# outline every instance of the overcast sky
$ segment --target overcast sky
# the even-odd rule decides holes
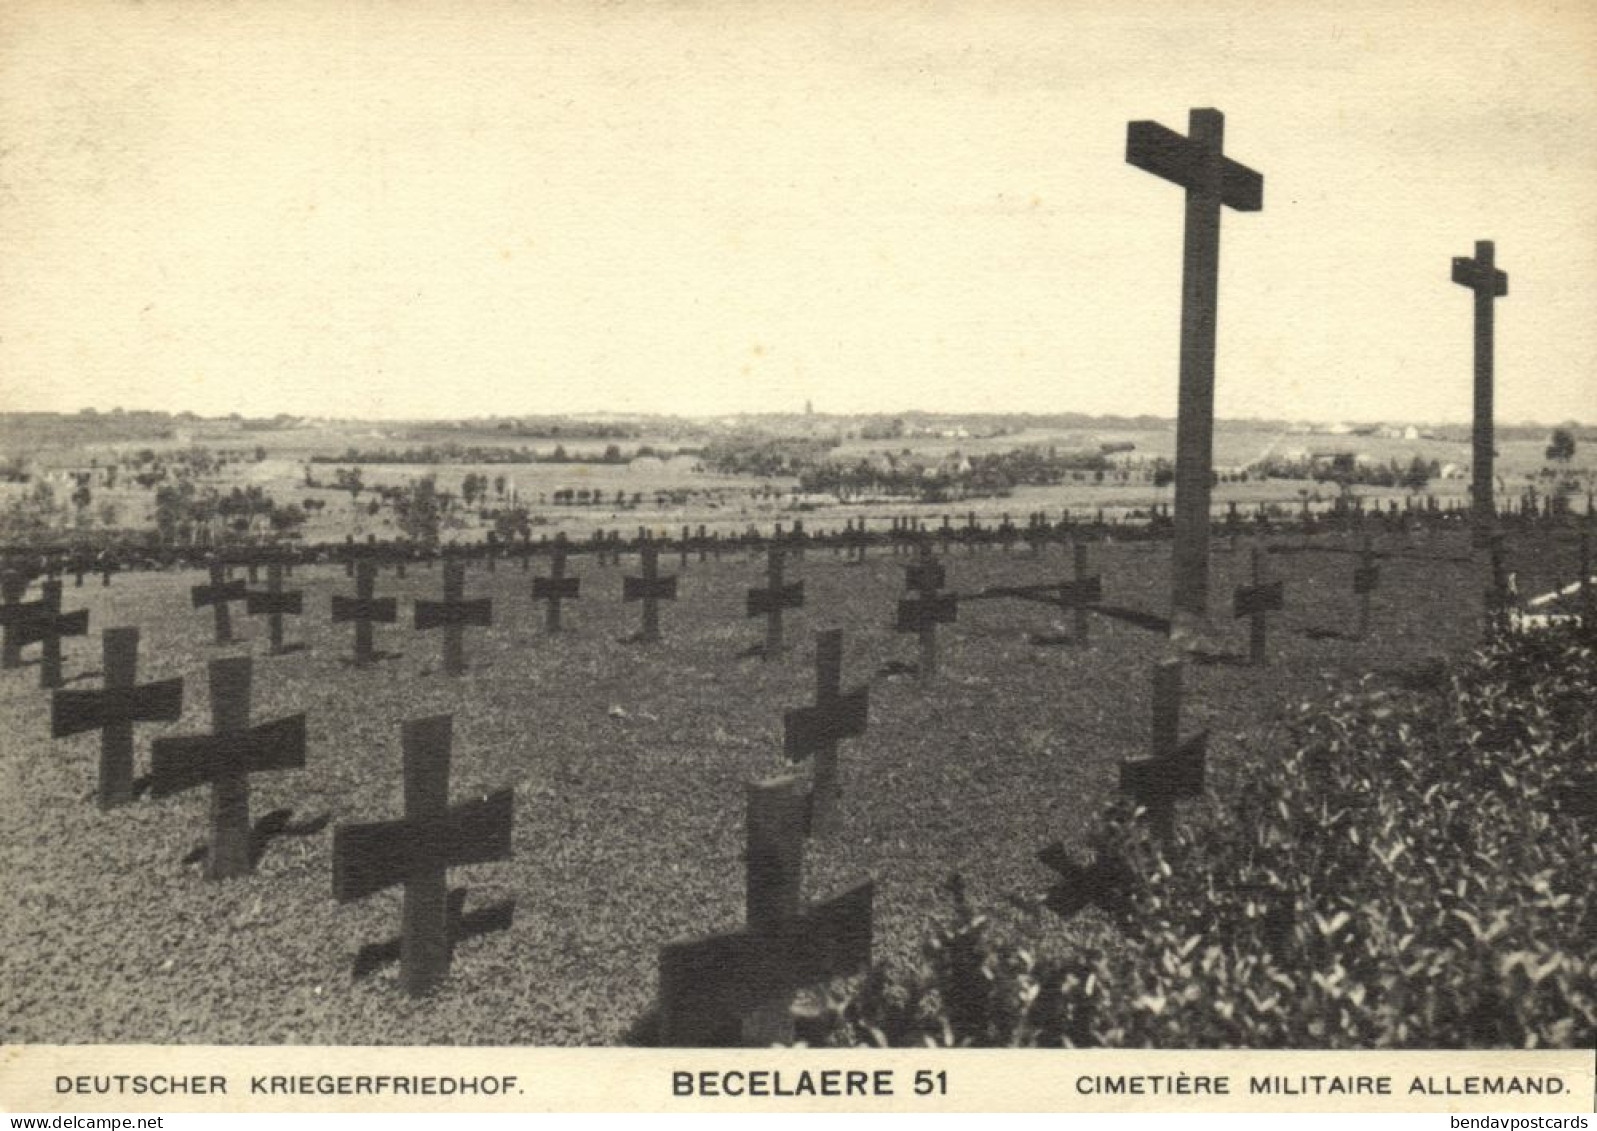
[[[1493,238],[1511,291],[1498,305],[1498,420],[1597,418],[1597,16],[1591,3],[1030,3],[470,3],[13,0],[0,9],[0,406],[13,409],[158,408],[206,413],[444,416],[597,410],[705,413],[802,408],[1175,413],[1183,192],[1124,162],[1126,121],[1151,117],[1185,133],[1189,107],[1221,108],[1229,154],[1265,175],[1264,211],[1223,216],[1217,412],[1229,417],[1467,420],[1470,410],[1472,296],[1450,282],[1450,260]]]

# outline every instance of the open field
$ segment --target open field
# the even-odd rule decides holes
[[[690,562],[656,645],[618,643],[637,627],[637,606],[620,604],[622,568],[575,560],[584,594],[567,612],[568,633],[548,638],[521,569],[471,570],[467,594],[493,596],[496,627],[467,634],[470,673],[455,679],[438,674],[439,641],[409,628],[409,598],[437,595],[438,570],[382,576],[378,592],[401,596],[401,626],[378,629],[377,646],[398,654],[365,671],[349,667],[350,630],[328,623],[329,594],[352,591],[340,568],[298,569],[288,584],[305,587],[307,615],[288,624],[306,652],[267,656],[264,625],[235,613],[236,646],[212,645],[210,617],[188,606],[195,572],[133,574],[66,592],[66,607],[91,609],[91,637],[67,643],[67,675],[95,687],[101,627],[141,626],[140,680],[186,678],[184,722],[137,728],[140,766],[153,735],[210,729],[204,663],[220,655],[255,654],[254,720],[308,712],[308,768],[253,780],[254,816],[285,808],[312,831],[270,839],[253,878],[208,884],[191,856],[205,829],[205,791],[100,813],[91,802],[97,735],[54,741],[34,666],[0,675],[0,947],[4,1041],[617,1044],[650,1009],[660,944],[738,924],[743,908],[743,783],[781,771],[781,712],[813,700],[811,629],[846,628],[845,685],[872,684],[869,733],[842,746],[842,828],[808,849],[806,893],[821,897],[868,873],[877,879],[876,957],[904,963],[944,904],[943,879],[959,871],[976,903],[1000,915],[1026,915],[1005,902],[1047,885],[1034,852],[1054,838],[1073,844],[1114,787],[1117,763],[1146,752],[1148,669],[1169,647],[1161,635],[1097,615],[1088,646],[1033,646],[1027,635],[1064,630],[1053,609],[1015,601],[968,602],[942,636],[942,669],[926,684],[904,671],[915,642],[890,631],[905,559],[874,555],[864,566],[813,553],[789,571],[806,582],[807,607],[788,621],[789,654],[771,663],[749,656],[763,623],[742,617],[742,590],[763,583],[763,561]],[[1337,681],[1390,678],[1478,640],[1487,567],[1459,532],[1378,541],[1384,564],[1371,638],[1355,642],[1350,546],[1342,537],[1276,538],[1270,568],[1286,581],[1287,610],[1273,619],[1267,668],[1225,662],[1187,666],[1184,730],[1211,729],[1211,791],[1228,792],[1234,752],[1264,744],[1282,716]],[[411,1002],[398,993],[392,966],[352,981],[356,952],[398,933],[398,893],[339,907],[330,896],[331,825],[398,815],[400,721],[443,711],[455,715],[454,798],[513,786],[517,816],[512,860],[455,871],[472,910],[513,898],[514,926],[460,943],[449,983],[435,996]],[[1106,604],[1162,614],[1168,585],[1167,542],[1095,545]],[[1069,559],[1020,551],[950,555],[951,590],[1058,579]],[[1510,551],[1527,595],[1574,575],[1574,541],[1549,529],[1530,533]],[[1249,561],[1216,540],[1212,607],[1224,610]],[[1091,915],[1045,928],[1059,946],[1108,931]],[[1232,648],[1245,650],[1246,623],[1221,620]]]

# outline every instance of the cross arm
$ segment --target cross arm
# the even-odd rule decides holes
[[[533,600],[546,600],[552,598],[575,599],[580,597],[580,577],[574,576],[553,578],[535,577],[533,581]]]
[[[1234,591],[1233,616],[1239,619],[1265,612],[1280,611],[1284,606],[1284,579],[1279,579],[1258,585],[1240,586]]]
[[[952,623],[956,621],[958,605],[956,594],[949,593],[901,599],[897,606],[896,630],[902,632],[915,632],[933,624]]]

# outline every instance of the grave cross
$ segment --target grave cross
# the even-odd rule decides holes
[[[306,759],[306,717],[303,713],[251,727],[249,723],[252,662],[251,657],[229,657],[209,662],[209,682],[214,734],[160,738],[152,742],[151,793],[157,799],[209,783],[211,787],[210,836],[205,874],[211,880],[250,874],[254,869],[249,803],[249,777],[252,773],[304,768]]]
[[[355,622],[354,662],[358,667],[370,664],[375,658],[373,646],[373,623],[394,623],[397,618],[397,607],[394,598],[375,598],[376,565],[368,560],[360,562],[355,574],[356,584],[356,596],[352,598],[336,594],[331,597],[331,619],[333,623]]]
[[[514,793],[509,788],[451,806],[448,797],[453,717],[442,715],[404,722],[402,729],[404,808],[403,819],[336,827],[333,844],[334,898],[341,903],[359,900],[395,885],[403,885],[401,960],[401,981],[408,994],[419,996],[447,977],[453,948],[449,932],[447,868],[505,859],[510,856]]]
[[[98,690],[56,690],[51,701],[51,735],[56,739],[95,729],[101,730],[98,795],[99,807],[106,810],[133,800],[133,723],[154,721],[173,722],[181,717],[183,679],[177,678],[135,686],[139,630],[136,626],[106,629],[102,634],[105,688]]]
[[[765,589],[751,588],[747,591],[746,616],[751,617],[762,615],[766,616],[766,638],[763,653],[764,659],[773,659],[783,648],[783,618],[785,609],[798,609],[804,605],[804,584],[802,580],[789,583],[784,580],[785,551],[779,544],[773,543],[767,548],[767,584]]]
[[[465,563],[456,557],[445,562],[443,597],[440,601],[416,600],[414,604],[414,625],[417,630],[444,627],[443,670],[450,675],[462,674],[466,669],[463,650],[463,631],[466,626],[489,627],[492,623],[491,599],[483,598],[468,601],[464,597]]]
[[[1281,611],[1284,606],[1284,582],[1280,579],[1265,581],[1266,554],[1263,546],[1254,545],[1251,552],[1251,585],[1237,587],[1234,592],[1233,611],[1235,619],[1250,618],[1250,640],[1249,657],[1251,665],[1262,666],[1266,661],[1267,639],[1267,613]]]
[[[242,579],[226,581],[224,563],[214,560],[209,566],[209,584],[191,587],[192,608],[199,609],[209,606],[214,610],[215,644],[225,644],[231,642],[232,638],[229,602],[247,600],[246,582]]]
[[[1220,215],[1222,206],[1245,212],[1262,209],[1263,176],[1223,155],[1224,117],[1217,109],[1191,109],[1187,137],[1151,121],[1132,121],[1127,128],[1127,162],[1186,189],[1175,490],[1172,621],[1207,622],[1209,501],[1211,492]]]
[[[746,929],[741,932],[670,944],[661,950],[659,969],[659,1044],[664,1047],[745,1045],[754,1048],[793,1041],[792,999],[796,991],[870,966],[874,886],[869,880],[828,901],[805,908],[802,895],[803,848],[810,802],[800,780],[783,776],[747,786]]]
[[[1493,496],[1494,486],[1494,300],[1508,294],[1508,276],[1495,265],[1494,242],[1477,240],[1475,258],[1455,257],[1452,262],[1452,281],[1474,292],[1474,370],[1472,456],[1472,489],[1476,546],[1484,545],[1495,516]]]
[[[896,628],[898,632],[914,632],[919,634],[920,656],[918,675],[923,679],[933,675],[937,666],[936,628],[938,624],[953,623],[957,617],[957,596],[951,593],[939,594],[945,578],[944,566],[932,559],[932,548],[929,540],[921,540],[919,560],[906,568],[906,586],[917,595],[899,600],[897,608]]]
[[[246,610],[249,615],[268,615],[270,647],[272,654],[280,654],[284,651],[283,636],[283,615],[297,616],[302,614],[303,596],[302,591],[283,591],[283,564],[275,561],[268,564],[267,588],[265,592],[250,591],[246,593]]]
[[[1200,732],[1183,742],[1179,739],[1182,662],[1178,659],[1167,659],[1156,666],[1154,671],[1151,757],[1121,763],[1120,789],[1146,810],[1156,834],[1167,840],[1173,835],[1174,807],[1178,800],[1199,796],[1204,786],[1208,731]]]
[[[674,601],[677,596],[677,579],[675,575],[663,576],[658,573],[658,549],[651,540],[641,546],[642,577],[627,576],[623,580],[623,602],[642,601],[642,628],[636,639],[640,641],[654,641],[659,639],[659,602],[663,600]]]
[[[841,628],[816,632],[816,700],[815,705],[788,710],[784,716],[784,752],[789,760],[795,762],[813,757],[813,825],[817,831],[829,831],[834,824],[840,789],[836,750],[842,740],[863,736],[867,725],[869,685],[861,686],[845,694],[842,690],[843,633]]]
[[[1360,640],[1366,637],[1370,626],[1372,595],[1380,586],[1380,567],[1376,564],[1371,535],[1365,534],[1362,539],[1359,561],[1353,572],[1353,590],[1359,599],[1357,635]]]
[[[1059,591],[1060,604],[1064,609],[1074,609],[1074,640],[1085,644],[1089,636],[1088,609],[1102,601],[1102,582],[1100,574],[1088,574],[1088,548],[1085,542],[1077,540],[1073,545],[1073,579],[1061,583]]]
[[[17,627],[18,648],[34,643],[42,643],[39,687],[49,690],[61,687],[63,683],[61,641],[63,637],[87,635],[89,616],[87,608],[68,613],[61,613],[62,583],[56,577],[43,581],[41,600],[23,607],[29,610]]]
[[[567,547],[564,532],[556,536],[551,553],[551,575],[547,578],[535,577],[533,581],[532,594],[534,600],[546,601],[546,628],[549,633],[561,632],[561,601],[578,599],[580,594],[580,578],[566,575],[567,557]]]

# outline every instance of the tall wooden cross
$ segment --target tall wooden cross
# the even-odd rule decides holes
[[[556,535],[551,553],[551,572],[548,578],[535,577],[533,581],[532,594],[534,600],[546,601],[546,628],[549,633],[559,633],[562,629],[561,616],[561,604],[563,600],[574,600],[580,597],[580,578],[566,575],[568,551],[564,532]]]
[[[1178,407],[1172,602],[1172,628],[1179,622],[1205,624],[1208,616],[1208,539],[1211,484],[1220,219],[1221,206],[1244,212],[1262,209],[1263,176],[1223,155],[1224,117],[1217,109],[1192,109],[1189,114],[1189,133],[1186,137],[1152,121],[1132,121],[1127,130],[1127,162],[1186,189]]]
[[[43,582],[41,600],[24,607],[30,610],[17,627],[18,648],[34,643],[41,643],[40,687],[50,691],[64,684],[61,642],[63,637],[85,635],[88,630],[89,614],[86,608],[67,613],[61,613],[62,585],[60,579],[51,577]]]
[[[249,723],[252,662],[251,657],[232,657],[210,661],[208,673],[214,733],[207,735],[156,738],[152,743],[151,794],[159,799],[206,783],[211,785],[210,838],[205,875],[214,880],[252,873],[255,866],[249,810],[250,789],[249,774],[303,768],[306,760],[306,717],[303,713],[251,727]]]
[[[105,688],[98,690],[56,690],[51,701],[51,734],[56,739],[95,729],[101,730],[101,752],[99,764],[98,804],[104,810],[133,800],[133,725],[138,722],[176,722],[181,716],[183,679],[177,678],[136,686],[138,627],[107,628],[102,634]]]
[[[816,632],[816,700],[815,705],[788,710],[784,716],[784,753],[793,763],[813,757],[813,825],[816,831],[825,832],[835,826],[840,787],[837,759],[838,744],[843,740],[863,736],[868,724],[869,686],[863,685],[845,694],[842,689],[843,634],[841,628]]]
[[[1494,299],[1508,295],[1508,276],[1496,267],[1493,241],[1477,241],[1475,258],[1455,257],[1452,262],[1452,281],[1474,292],[1474,374],[1472,452],[1472,496],[1476,546],[1485,546],[1495,519],[1494,496]]]
[[[283,615],[302,615],[303,597],[302,591],[284,591],[283,564],[274,561],[267,564],[267,588],[265,592],[252,591],[246,592],[246,610],[249,615],[268,615],[270,648],[273,655],[284,652],[283,633]]]
[[[1166,659],[1154,669],[1151,757],[1121,763],[1120,789],[1146,810],[1155,832],[1167,841],[1173,836],[1175,803],[1179,800],[1199,796],[1204,787],[1208,732],[1202,731],[1183,742],[1179,737],[1182,663],[1179,659]]]
[[[774,541],[767,549],[767,584],[764,589],[750,588],[747,592],[746,616],[751,617],[764,615],[766,619],[766,635],[763,656],[767,660],[776,657],[784,647],[784,610],[800,608],[804,603],[804,581],[786,582],[784,578],[785,549]]]
[[[1235,619],[1249,618],[1250,622],[1249,663],[1261,667],[1266,663],[1268,626],[1267,615],[1271,612],[1279,612],[1284,606],[1284,582],[1280,579],[1266,581],[1266,552],[1261,545],[1253,545],[1251,553],[1251,585],[1237,587],[1234,592],[1233,613]]]
[[[747,786],[746,930],[669,945],[662,949],[659,965],[659,1044],[666,1047],[769,1046],[793,1041],[792,1001],[796,991],[870,966],[874,888],[869,880],[823,903],[805,908],[802,893],[803,850],[810,803],[801,781],[788,775]]]
[[[364,666],[374,662],[373,623],[394,623],[397,618],[397,607],[394,598],[375,598],[376,564],[369,560],[360,561],[355,574],[356,596],[352,598],[337,594],[331,596],[331,619],[333,623],[355,622],[354,664]]]
[[[642,601],[642,628],[635,638],[642,642],[659,640],[659,602],[663,600],[674,601],[677,596],[677,579],[676,575],[662,576],[658,570],[658,548],[651,540],[641,546],[642,577],[627,576],[623,580],[623,602]]]
[[[414,624],[416,629],[423,630],[439,627],[444,628],[443,669],[446,674],[459,675],[466,670],[463,647],[463,631],[466,626],[489,627],[492,623],[491,598],[481,598],[468,601],[464,597],[465,563],[457,558],[446,561],[444,574],[443,597],[440,601],[416,600],[414,604]]]
[[[229,602],[247,600],[246,582],[242,579],[226,580],[224,563],[214,560],[209,566],[209,584],[191,587],[192,607],[197,610],[210,606],[214,612],[214,639],[217,644],[226,644],[232,641],[231,623]]]
[[[453,717],[442,715],[404,722],[402,729],[404,808],[403,819],[335,827],[333,847],[333,885],[335,898],[340,904],[362,899],[394,885],[404,885],[400,979],[407,993],[419,996],[447,977],[452,953],[448,913],[447,868],[506,859],[510,856],[514,793],[508,788],[451,806],[448,799]]]
[[[944,566],[932,558],[932,547],[929,539],[921,539],[918,560],[906,568],[906,586],[915,596],[900,599],[897,606],[896,628],[898,632],[913,632],[919,635],[920,656],[917,674],[923,679],[931,676],[937,668],[937,625],[954,622],[957,617],[958,604],[956,594],[939,594],[945,579]]]

